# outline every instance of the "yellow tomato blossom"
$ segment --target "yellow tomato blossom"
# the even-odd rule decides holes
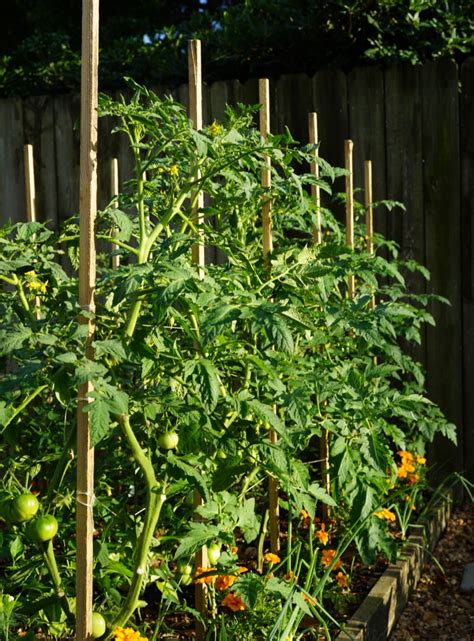
[[[179,175],[179,167],[175,164],[173,164],[169,169],[169,173],[172,175],[176,176]]]
[[[209,126],[208,130],[211,136],[215,137],[221,134],[223,130],[221,125],[219,124],[214,120],[212,124]]]
[[[426,465],[426,458],[419,455],[417,455],[416,458],[416,462],[420,465]]]
[[[138,631],[131,628],[124,628],[119,626],[114,629],[112,636],[118,641],[147,641],[146,637],[142,637]]]
[[[32,270],[25,273],[26,282],[26,286],[30,292],[41,293],[46,293],[47,289],[48,281],[41,281],[35,271]]]

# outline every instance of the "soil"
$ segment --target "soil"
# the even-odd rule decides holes
[[[433,553],[437,562],[431,561],[427,563],[420,581],[391,636],[389,641],[474,641],[474,593],[461,593],[460,588],[465,565],[474,561],[474,503],[455,510],[445,532]]]

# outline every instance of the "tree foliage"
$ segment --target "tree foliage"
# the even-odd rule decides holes
[[[134,2],[101,0],[101,60],[100,79],[102,90],[122,87],[124,76],[134,77],[137,81],[175,83],[186,79],[186,39],[193,37],[202,38],[207,80],[296,72],[314,73],[317,69],[332,66],[347,67],[381,61],[408,61],[414,64],[441,57],[459,60],[472,52],[474,44],[474,0],[320,0],[192,0],[177,3],[170,0],[138,0]],[[4,95],[64,91],[79,88],[80,73],[81,3],[71,1],[43,0],[28,4],[21,0],[10,3],[13,20],[5,21],[1,28],[0,49],[0,93]]]

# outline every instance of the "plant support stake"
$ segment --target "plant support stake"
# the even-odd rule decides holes
[[[353,144],[352,140],[345,140],[345,167],[348,173],[345,178],[346,196],[346,244],[353,252],[354,246],[354,210],[353,187]],[[353,299],[355,292],[355,279],[353,274],[348,275],[348,292],[349,298]]]
[[[118,159],[114,157],[111,161],[111,198],[117,198],[119,194],[119,172]],[[112,243],[112,252],[113,252],[111,264],[113,269],[119,268],[120,263],[120,256],[116,253],[118,246],[114,243]],[[116,200],[114,204],[114,208],[118,208],[118,201]],[[116,230],[113,234],[116,235]]]
[[[269,492],[269,515],[270,545],[272,553],[276,553],[280,550],[278,488],[277,481],[273,476],[269,476],[268,482]],[[270,194],[264,196],[264,200],[262,206],[262,231],[263,255],[268,267],[270,266],[269,255],[273,249],[272,226],[271,199]],[[260,134],[266,142],[270,131],[270,104],[269,79],[259,79],[259,101],[261,105],[259,116],[260,120]],[[265,165],[262,169],[261,184],[264,189],[270,190],[271,186],[271,171],[270,158],[265,156]],[[270,428],[269,435],[271,443],[276,443],[277,439],[277,434]]]
[[[94,330],[93,315],[95,311],[95,294],[96,262],[94,228],[97,205],[97,133],[99,25],[99,0],[84,0],[82,8],[82,58],[81,81],[80,176],[80,255],[79,278],[79,303],[83,313],[79,322],[87,326],[87,336],[85,346],[86,358],[93,359],[92,345]],[[77,417],[77,512],[76,613],[76,641],[87,641],[91,640],[93,589],[93,516],[94,476],[94,452],[90,445],[90,414],[84,411],[91,399],[92,385],[88,382],[79,385]]]
[[[189,40],[188,45],[189,101],[189,115],[195,129],[200,130],[203,124],[202,111],[202,79],[201,40]],[[200,228],[196,244],[192,248],[192,259],[198,270],[199,277],[204,278],[205,249],[202,239],[202,232]],[[207,592],[205,584],[195,584],[195,608],[204,617],[207,611]],[[193,222],[198,226],[202,225],[203,221],[200,211],[204,203],[204,196],[201,191],[197,194],[196,203],[193,210]],[[207,549],[204,545],[195,555],[195,566],[204,568],[208,567]],[[196,641],[203,641],[206,633],[202,624],[199,620],[196,624]],[[195,509],[204,503],[198,490],[194,490],[193,502]],[[200,178],[199,169],[196,174],[196,180]]]
[[[374,255],[374,244],[373,237],[374,233],[373,220],[373,200],[372,177],[372,160],[364,160],[364,187],[365,199],[366,221],[367,251],[370,255]],[[372,310],[375,306],[375,298],[376,297],[372,296],[369,306]]]
[[[320,187],[316,184],[311,184],[311,195],[315,204],[316,212],[316,221],[313,230],[313,240],[316,244],[320,244],[322,239],[321,222],[321,214]],[[309,143],[313,145],[318,145],[318,130],[317,113],[311,111],[308,115],[309,137]],[[317,146],[314,151],[314,159],[311,163],[310,170],[313,175],[319,180],[319,165],[317,161],[319,154]]]
[[[26,190],[26,200],[27,220],[29,223],[36,222],[36,195],[35,186],[34,163],[33,146],[27,143],[24,147],[25,186]],[[40,318],[40,300],[39,296],[35,296],[34,301],[34,315],[37,320]]]

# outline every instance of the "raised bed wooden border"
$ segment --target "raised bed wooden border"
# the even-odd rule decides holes
[[[389,566],[365,598],[357,610],[345,626],[343,631],[338,634],[334,641],[385,641],[389,636],[398,620],[422,574],[423,566],[430,556],[446,526],[451,514],[452,494],[448,491],[430,517],[421,521],[415,533],[410,535],[397,562]]]

